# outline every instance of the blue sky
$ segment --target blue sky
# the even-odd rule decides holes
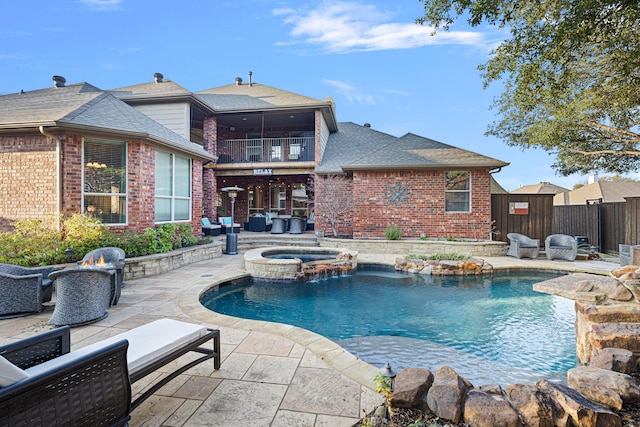
[[[452,26],[450,31],[431,36],[431,29],[414,23],[423,11],[423,3],[416,0],[309,1],[299,0],[184,0],[180,2],[157,0],[22,0],[3,4],[3,24],[0,30],[0,95],[53,86],[52,75],[63,75],[69,83],[88,82],[104,90],[152,81],[156,71],[193,92],[233,83],[236,76],[248,80],[248,70],[253,72],[253,81],[319,99],[330,97],[336,102],[338,120],[372,124],[372,128],[397,136],[410,132],[511,163],[494,177],[508,190],[543,181],[548,181],[571,189],[576,182],[586,182],[586,176],[559,177],[550,167],[554,156],[542,151],[513,148],[494,138],[484,136],[487,125],[495,119],[489,107],[501,89],[498,83],[484,90],[477,66],[485,62],[491,50],[506,34],[492,27],[470,28],[461,22]]]

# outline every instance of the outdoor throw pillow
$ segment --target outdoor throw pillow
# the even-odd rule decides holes
[[[4,357],[0,356],[0,387],[6,387],[24,379],[28,378],[29,376],[25,371],[16,366],[10,362]]]
[[[231,225],[231,217],[221,217],[220,220],[223,226],[224,225]]]
[[[202,225],[205,226],[211,226],[211,223],[209,219],[207,218],[202,218]]]

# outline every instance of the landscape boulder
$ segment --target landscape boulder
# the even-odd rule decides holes
[[[428,392],[427,399],[428,406],[434,414],[443,419],[457,423],[461,421],[464,401],[466,393],[472,386],[455,372],[450,366],[443,366],[438,368],[435,374],[433,383]]]
[[[427,402],[427,393],[433,382],[434,377],[431,371],[427,369],[415,368],[407,368],[400,371],[397,375],[394,381],[393,393],[393,397],[391,402],[392,406],[400,408],[416,408],[424,411],[428,409]]]
[[[568,384],[587,398],[595,402],[620,410],[624,404],[634,403],[640,401],[640,389],[633,378],[629,375],[591,366],[579,366],[568,371]]]
[[[498,426],[505,427],[521,427],[522,423],[515,409],[501,396],[491,394],[478,390],[470,390],[467,394],[464,404],[463,419],[464,423],[472,427],[494,427]]]
[[[506,386],[505,393],[508,399],[519,414],[527,427],[559,427],[567,425],[568,416],[561,407],[556,405],[546,392],[544,392],[534,385],[522,384],[515,384]]]

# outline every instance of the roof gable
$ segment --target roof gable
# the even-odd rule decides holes
[[[273,108],[277,109],[285,107],[317,107],[322,105],[326,106],[329,101],[322,101],[294,93],[269,86],[256,83],[250,84],[233,84],[196,92],[196,96],[203,100],[207,104],[218,112],[244,110]]]
[[[38,128],[39,126],[56,127],[80,133],[98,132],[119,137],[143,139],[187,153],[200,158],[211,160],[215,158],[200,146],[184,138],[168,129],[109,93],[87,83],[80,83],[72,85],[32,91],[19,94],[0,96],[0,128],[9,129],[21,129]]]
[[[473,152],[456,147],[410,133],[398,138],[372,130],[368,127],[356,125],[352,123],[339,123],[339,133],[330,135],[329,140],[322,163],[335,172],[339,163],[341,170],[359,170],[382,169],[392,170],[409,169],[441,169],[464,168],[494,168],[508,165],[508,163]]]

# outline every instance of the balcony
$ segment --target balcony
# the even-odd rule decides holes
[[[271,138],[241,139],[230,139],[218,141],[218,163],[265,162],[293,162],[314,161],[314,136],[305,137]]]

